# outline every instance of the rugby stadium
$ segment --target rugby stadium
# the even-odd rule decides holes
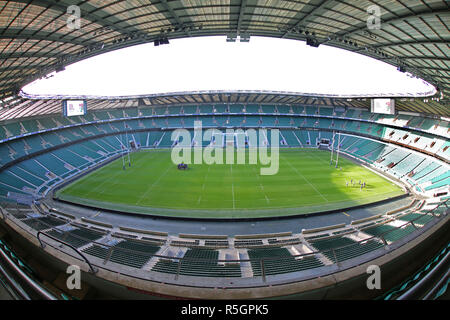
[[[232,0],[90,1],[0,1],[0,299],[25,300],[152,299],[244,300],[249,299],[316,299],[437,300],[448,299],[449,268],[450,118],[449,2],[443,0],[383,1],[317,0],[291,1]],[[251,42],[252,36],[296,40],[319,50],[327,45],[379,60],[432,85],[436,90],[426,94],[343,95],[290,92],[259,90],[202,90],[124,96],[58,95],[34,95],[22,90],[26,85],[88,58],[142,44],[168,47],[173,40],[222,35],[229,42]],[[379,8],[381,28],[371,28],[368,21],[369,8]],[[80,286],[69,286],[74,268],[81,275]],[[78,10],[80,27],[66,27]],[[160,63],[149,56],[147,63]]]

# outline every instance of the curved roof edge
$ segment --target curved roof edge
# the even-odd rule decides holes
[[[184,91],[161,93],[137,95],[112,96],[88,95],[72,95],[28,94],[21,90],[19,94],[21,97],[34,100],[41,99],[39,100],[59,99],[63,100],[70,99],[113,100],[125,100],[145,98],[159,98],[184,95],[201,95],[205,94],[209,95],[220,94],[263,94],[289,96],[291,96],[325,98],[350,99],[365,98],[424,98],[433,96],[438,92],[434,86],[432,91],[415,94],[404,94],[396,93],[372,95],[373,94],[358,94],[350,95],[328,94],[283,91],[261,90],[211,90],[189,91]]]

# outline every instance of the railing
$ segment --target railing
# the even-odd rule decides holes
[[[397,299],[402,300],[411,299],[416,300],[420,298],[423,300],[437,299],[443,291],[440,291],[445,285],[450,275],[450,270],[448,266],[450,262],[450,244],[449,242],[443,250],[442,250],[424,266],[417,272],[406,280],[377,299],[390,300]]]
[[[70,244],[63,241],[55,237],[45,233],[38,231],[37,235],[37,239],[38,239],[40,244],[42,248],[45,248],[45,246],[41,239],[40,240],[40,235],[44,235],[50,238],[55,241],[60,243],[72,249],[84,259],[84,260],[89,266],[91,273],[95,274],[98,270],[93,267],[88,259],[76,248]]]
[[[10,276],[6,270],[0,265],[0,274],[4,280],[3,283],[4,284],[0,283],[7,291],[8,293],[13,299],[18,300],[20,299],[31,300],[30,296],[29,296],[23,288],[16,282],[12,276]]]
[[[57,300],[57,298],[52,294],[45,289],[30,277],[15,264],[8,255],[7,255],[0,246],[0,256],[19,277],[21,279],[27,284],[27,286],[33,289],[33,291],[43,298],[47,300]],[[23,288],[15,282],[12,278],[7,275],[6,277],[10,285],[17,289],[15,290],[23,299],[30,300],[30,298]],[[2,267],[1,271],[6,272]]]
[[[428,273],[417,283],[403,294],[396,299],[401,300],[405,300],[416,299],[420,294],[421,290],[423,290],[426,285],[433,277],[438,276],[444,269],[445,274],[435,287],[430,290],[424,297],[425,300],[430,298],[437,293],[436,290],[438,288],[442,285],[441,281],[444,280],[446,281],[448,278],[450,270],[448,268],[448,264],[450,257],[450,253],[447,253],[445,257]]]
[[[90,240],[74,234],[69,234],[74,238],[84,241],[86,244],[97,245],[108,249],[102,264],[104,265],[111,260],[114,251],[117,250],[133,256],[145,256],[147,263],[153,258],[163,259],[177,263],[175,275],[175,281],[183,274],[183,264],[189,264],[189,262],[195,262],[199,265],[218,264],[234,264],[239,265],[241,271],[244,263],[248,263],[252,273],[254,266],[260,265],[262,279],[265,283],[267,275],[271,273],[267,266],[274,261],[284,261],[295,259],[299,260],[308,257],[321,255],[331,261],[333,264],[324,264],[323,262],[321,266],[338,265],[344,261],[365,255],[369,252],[357,253],[342,260],[338,253],[347,250],[361,246],[370,241],[376,241],[382,245],[373,249],[376,250],[387,246],[389,242],[385,239],[388,234],[410,225],[416,229],[420,229],[415,221],[424,217],[421,216],[406,222],[403,224],[385,232],[347,245],[323,250],[316,250],[311,252],[285,257],[274,256],[255,259],[224,260],[188,257],[175,257],[153,254],[147,252],[134,249],[117,247],[114,245],[109,245]],[[38,231],[37,237],[42,247],[45,247],[41,240],[41,235],[44,235],[70,248],[83,258],[83,259],[89,266],[91,272],[96,273],[97,271],[83,253],[70,244],[44,232]],[[436,205],[436,207],[427,211],[427,214],[431,214],[435,220],[438,216],[433,212],[444,204],[448,208],[447,203],[449,199]],[[149,241],[137,240],[138,242],[145,243],[149,245],[161,246]],[[54,230],[61,233],[62,231],[48,225],[49,229],[42,229],[47,231]],[[338,238],[340,236],[330,236],[317,239],[318,240]],[[266,246],[263,248],[281,248],[282,246],[272,245],[274,246]],[[201,246],[194,246],[194,248],[202,249]],[[289,273],[295,271],[279,272],[280,273]],[[375,227],[382,224],[377,224],[370,227]],[[308,242],[314,246],[314,241]],[[204,275],[209,272],[205,269]],[[247,249],[253,249],[250,245]],[[137,239],[128,239],[132,241]],[[174,272],[167,272],[172,274]]]
[[[440,207],[443,205],[445,205],[448,211],[448,208],[449,210],[448,204],[450,200],[450,199],[446,199],[446,200],[437,204],[435,208],[430,209],[426,211],[427,214],[430,213],[435,217],[437,217],[437,216],[434,211],[435,211]]]
[[[5,215],[3,207],[0,206],[0,211],[2,220],[6,221],[4,220],[6,220],[6,215]]]

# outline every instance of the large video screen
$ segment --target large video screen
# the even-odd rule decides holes
[[[68,117],[75,116],[85,115],[87,110],[87,105],[86,101],[80,100],[66,100],[68,101],[63,101],[63,114]]]
[[[376,99],[372,99],[371,104],[371,111],[372,113],[391,114],[395,114],[395,101],[394,99],[386,98],[378,98]]]

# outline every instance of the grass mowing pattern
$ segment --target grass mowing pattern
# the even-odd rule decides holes
[[[56,196],[62,200],[109,209],[148,214],[182,217],[215,218],[246,218],[290,215],[345,208],[377,201],[402,194],[401,188],[373,172],[342,157],[338,160],[342,171],[330,165],[330,152],[312,149],[280,149],[279,170],[277,174],[270,176],[261,176],[259,169],[269,165],[251,164],[236,164],[190,165],[187,171],[178,170],[171,160],[171,152],[167,150],[142,151],[131,155],[133,165],[123,170],[121,158],[79,179],[57,192]],[[366,182],[366,187],[360,191],[359,180]],[[351,178],[356,183],[353,187],[350,182]]]

